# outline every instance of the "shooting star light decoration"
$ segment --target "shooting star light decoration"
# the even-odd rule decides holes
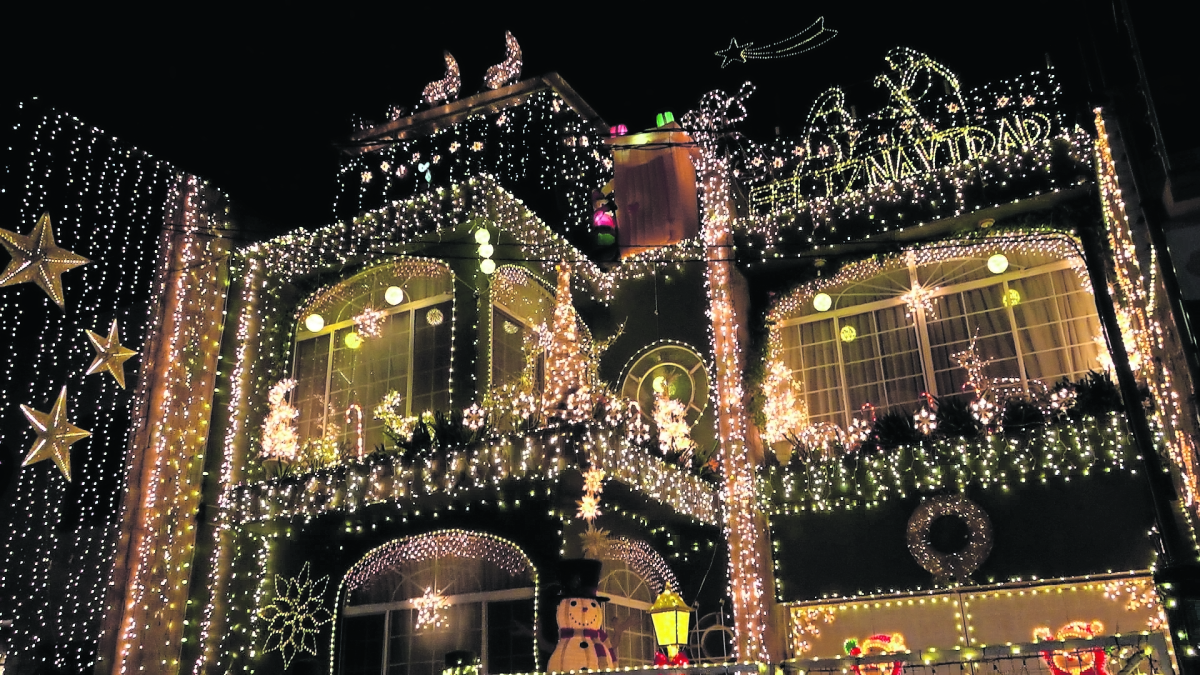
[[[774,59],[790,57],[809,51],[824,44],[837,35],[838,31],[824,28],[824,18],[823,15],[799,33],[790,37],[762,47],[755,47],[753,41],[738,45],[736,38],[732,38],[729,47],[714,53],[723,59],[721,65],[722,69],[734,61],[744,63],[752,59]]]

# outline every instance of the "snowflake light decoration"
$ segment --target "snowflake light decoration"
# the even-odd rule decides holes
[[[296,577],[288,579],[276,574],[274,601],[259,610],[258,615],[268,622],[266,630],[268,635],[263,652],[278,650],[283,657],[286,670],[294,657],[300,650],[316,656],[316,638],[319,627],[332,621],[332,615],[321,603],[329,577],[325,576],[314,582],[310,580],[308,561]]]
[[[367,307],[359,314],[353,318],[354,323],[360,334],[371,337],[380,337],[382,330],[382,324],[386,316],[382,311],[369,307]]]

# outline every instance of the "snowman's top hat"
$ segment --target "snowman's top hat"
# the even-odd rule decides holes
[[[601,573],[602,563],[598,560],[582,558],[561,560],[559,567],[559,598],[584,598],[595,599],[601,602],[607,602],[610,598],[597,595]]]

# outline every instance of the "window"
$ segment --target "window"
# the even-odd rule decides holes
[[[361,418],[363,446],[368,452],[383,441],[382,422],[374,419],[373,410],[389,392],[398,392],[402,398],[400,411],[409,416],[448,408],[453,306],[448,269],[432,261],[403,261],[377,267],[319,293],[301,312],[293,374],[297,383],[294,398],[299,411],[298,428],[301,440],[331,439],[342,449],[358,443],[357,426]],[[324,323],[317,332],[309,330],[305,320],[315,313]]]
[[[657,645],[651,617],[649,611],[657,594],[648,583],[623,561],[606,559],[603,563],[599,594],[610,598],[605,605],[605,626],[609,631],[623,622],[632,620],[621,636],[620,643],[612,645],[617,651],[620,667],[652,666]]]
[[[801,384],[811,423],[830,422],[845,428],[853,417],[895,409],[911,411],[919,405],[924,391],[938,398],[972,395],[966,385],[967,374],[957,358],[974,344],[987,378],[1019,382],[1026,393],[1034,393],[1038,382],[1048,386],[1064,378],[1074,380],[1102,366],[1099,322],[1087,278],[1078,258],[1052,256],[1042,252],[1013,252],[1005,256],[1006,266],[999,274],[989,267],[983,246],[973,246],[966,255],[922,264],[912,252],[891,269],[885,264],[870,278],[824,287],[832,303],[825,312],[814,308],[815,293],[800,291],[806,301],[776,324],[778,353]]]
[[[493,276],[491,291],[492,312],[491,321],[491,387],[498,387],[517,383],[530,366],[533,390],[541,390],[543,360],[529,362],[526,344],[538,327],[551,325],[553,317],[554,297],[545,284],[523,268],[507,265],[499,268]]]
[[[536,587],[534,571],[522,553],[506,542],[484,535],[446,531],[393,542],[374,552],[353,568],[347,578],[349,590],[339,616],[338,674],[347,675],[441,675],[448,651],[468,650],[480,659],[482,673],[533,672],[536,668],[533,639]],[[421,608],[422,598],[435,595],[440,598],[439,609]]]

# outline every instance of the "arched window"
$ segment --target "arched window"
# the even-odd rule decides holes
[[[948,243],[881,261],[865,261],[845,269],[829,281],[807,285],[779,304],[772,314],[772,359],[781,359],[801,385],[811,422],[830,422],[844,427],[868,405],[878,411],[916,409],[924,392],[939,398],[963,396],[968,373],[962,359],[965,353],[982,365],[983,376],[1027,394],[1064,378],[1076,380],[1091,370],[1102,368],[1106,354],[1088,278],[1081,259],[1065,237],[1047,238],[1036,241],[1008,240],[974,244]]]
[[[605,624],[610,630],[621,624],[627,625],[619,643],[613,646],[617,648],[620,667],[652,666],[657,646],[651,617],[649,611],[655,599],[669,583],[677,591],[680,586],[665,561],[645,542],[619,538],[611,540],[607,553],[603,556],[600,589],[600,594],[610,598],[605,607]]]
[[[404,259],[374,267],[317,293],[299,310],[293,376],[297,383],[294,398],[299,411],[298,428],[302,441],[325,440],[343,448],[356,441],[358,415],[363,425],[362,443],[368,452],[383,441],[382,422],[374,419],[373,411],[391,391],[402,397],[399,411],[409,416],[448,408],[453,307],[451,271],[436,261]]]
[[[538,574],[527,557],[514,544],[486,534],[447,530],[395,541],[371,552],[347,573],[339,614],[337,672],[343,675],[441,675],[446,653],[463,650],[473,652],[480,660],[482,673],[533,672],[536,668],[534,633]]]
[[[524,269],[513,265],[503,265],[493,274],[491,284],[491,387],[498,387],[515,383],[528,369],[535,388],[540,390],[543,363],[531,362],[527,342],[539,325],[549,326],[552,322],[555,301],[553,294],[543,282]]]

